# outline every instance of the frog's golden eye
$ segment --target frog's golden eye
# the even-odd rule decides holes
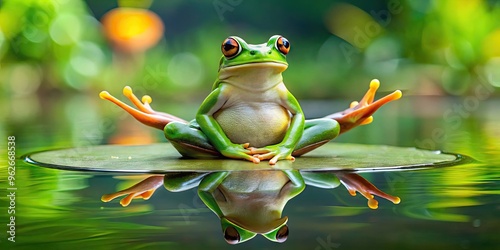
[[[290,51],[290,44],[288,40],[287,39],[283,37],[279,37],[276,42],[276,47],[279,51],[285,55]]]
[[[235,244],[239,243],[240,239],[240,236],[238,232],[234,227],[230,226],[228,226],[224,232],[224,237],[227,243],[235,245],[233,244]]]
[[[276,236],[276,240],[281,243],[287,240],[288,234],[289,234],[289,230],[287,225],[285,225],[279,229]]]
[[[233,38],[228,38],[222,43],[221,48],[221,50],[224,56],[229,59],[239,54],[241,50],[241,47],[237,41]]]

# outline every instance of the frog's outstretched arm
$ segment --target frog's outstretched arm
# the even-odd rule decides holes
[[[163,185],[164,179],[164,175],[154,175],[156,176],[151,176],[131,187],[111,194],[106,194],[101,197],[102,202],[108,202],[116,198],[125,195],[128,195],[119,202],[123,207],[128,206],[134,198],[142,198],[145,200],[149,199],[153,194],[157,188]]]
[[[350,108],[343,111],[326,116],[325,118],[333,119],[339,122],[340,126],[340,133],[344,133],[357,126],[371,123],[373,120],[372,114],[376,112],[379,108],[389,102],[400,99],[402,97],[402,93],[399,89],[390,94],[385,96],[377,101],[373,102],[376,92],[380,85],[380,83],[376,78],[370,82],[370,88],[360,102],[355,101],[351,103]]]
[[[149,96],[143,96],[142,102],[136,97],[129,86],[125,86],[123,90],[123,94],[139,109],[135,109],[124,103],[113,96],[106,91],[103,91],[99,94],[100,98],[107,100],[112,102],[126,111],[139,121],[144,124],[162,130],[164,129],[165,125],[173,121],[187,123],[187,121],[169,114],[164,113],[155,111],[151,108],[150,103],[152,102],[152,98]]]
[[[401,200],[399,197],[390,195],[383,192],[377,188],[372,184],[368,181],[359,175],[354,173],[344,173],[338,172],[340,173],[336,173],[337,177],[339,178],[341,182],[347,189],[352,196],[355,196],[357,191],[363,195],[364,197],[368,199],[368,206],[372,209],[378,209],[378,202],[375,200],[373,195],[376,195],[382,198],[389,200],[395,204],[399,204]]]

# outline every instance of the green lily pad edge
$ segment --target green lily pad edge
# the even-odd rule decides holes
[[[169,142],[156,144],[127,146],[121,145],[103,145],[52,150],[36,152],[23,156],[25,162],[36,166],[66,170],[127,173],[159,173],[189,171],[201,172],[214,171],[239,171],[262,170],[287,170],[294,169],[308,171],[343,171],[365,172],[410,170],[449,166],[465,163],[472,160],[468,156],[407,147],[398,147],[382,145],[373,145],[338,143],[329,143],[301,157],[297,157],[295,161],[281,160],[275,165],[271,165],[266,161],[256,164],[242,160],[237,160],[225,158],[215,159],[184,159]]]

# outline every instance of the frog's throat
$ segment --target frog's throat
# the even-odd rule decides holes
[[[258,62],[254,63],[250,63],[222,68],[219,72],[219,81],[230,84],[239,88],[249,91],[264,91],[274,87],[283,82],[282,72],[286,70],[288,66],[284,63],[272,62]]]

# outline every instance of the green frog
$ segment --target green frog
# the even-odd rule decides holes
[[[213,86],[212,91],[201,104],[195,119],[189,122],[175,116],[153,110],[150,105],[152,98],[146,95],[140,100],[135,96],[130,87],[125,87],[123,93],[138,109],[133,108],[104,91],[100,92],[100,97],[110,101],[121,107],[139,121],[149,126],[163,130],[166,137],[183,156],[192,158],[223,157],[246,160],[256,163],[267,159],[272,166],[279,160],[292,160],[330,141],[339,135],[359,125],[368,124],[373,120],[372,115],[377,109],[389,102],[400,98],[403,94],[398,90],[374,102],[374,96],[380,84],[378,80],[372,80],[368,91],[360,102],[352,102],[350,108],[319,119],[306,120],[298,101],[288,90],[283,82],[282,74],[288,67],[286,56],[290,50],[290,42],[282,36],[274,35],[265,43],[256,45],[246,43],[241,37],[231,36],[224,40],[221,47],[222,55],[219,65],[218,77]]]
[[[110,194],[103,195],[101,200],[107,202],[121,196],[126,196],[120,202],[122,206],[128,206],[134,198],[149,199],[158,187],[163,186],[168,190],[174,192],[184,191],[193,188],[197,188],[198,195],[205,205],[219,217],[224,239],[230,244],[238,244],[249,240],[259,234],[271,241],[283,243],[288,238],[289,230],[287,225],[288,217],[282,217],[282,212],[287,202],[302,192],[307,185],[328,189],[335,188],[342,183],[348,190],[351,195],[355,195],[357,191],[368,199],[368,206],[373,209],[377,208],[378,204],[373,195],[382,197],[396,204],[400,203],[400,198],[382,192],[364,178],[355,173],[328,171],[266,170],[257,170],[254,171],[190,172],[173,172],[162,175],[149,176],[132,187]]]

